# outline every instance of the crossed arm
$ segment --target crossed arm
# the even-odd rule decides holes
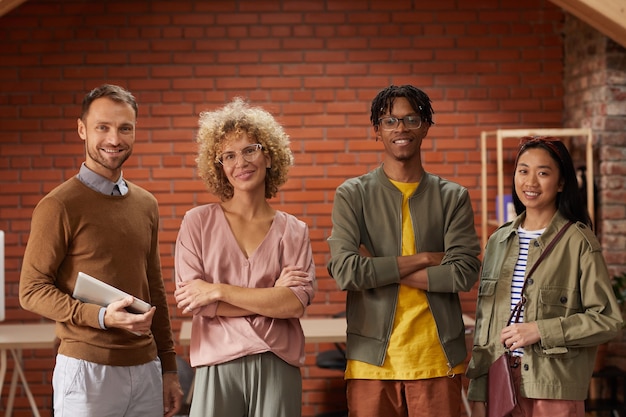
[[[398,256],[396,259],[398,264],[399,272],[401,279],[400,283],[408,286],[424,290],[428,290],[428,276],[426,270],[427,267],[440,264],[445,254],[444,252],[423,252],[417,254],[406,256]],[[371,257],[371,254],[364,245],[360,245],[359,252],[361,256]]]
[[[256,314],[274,318],[286,318],[301,317],[304,312],[305,308],[300,301],[289,287],[310,285],[310,278],[306,272],[295,266],[286,266],[282,271],[273,288],[251,288],[219,283],[210,283],[200,279],[179,282],[175,294],[177,305],[183,312],[188,313],[213,303],[217,303],[216,315],[234,317],[246,316]]]

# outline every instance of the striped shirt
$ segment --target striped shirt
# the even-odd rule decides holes
[[[518,230],[519,244],[519,252],[517,261],[514,269],[511,287],[511,298],[510,307],[511,313],[517,304],[521,299],[521,293],[525,278],[529,246],[530,240],[538,238],[543,233],[545,229],[533,231],[528,231],[519,226]],[[523,355],[523,348],[518,348],[513,351],[514,354]],[[522,307],[522,310],[518,322],[524,322],[524,312]],[[511,320],[515,322],[515,317]]]

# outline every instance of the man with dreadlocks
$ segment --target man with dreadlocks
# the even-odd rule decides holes
[[[458,292],[470,290],[478,277],[480,248],[474,225],[474,216],[468,192],[464,187],[424,171],[421,158],[421,144],[433,123],[431,101],[423,91],[410,85],[392,86],[379,92],[372,102],[371,119],[376,140],[384,146],[384,164],[365,175],[347,180],[337,188],[332,214],[333,229],[328,240],[331,252],[328,270],[341,289],[347,291],[347,398],[350,415],[359,417],[398,416],[461,416],[461,382],[466,354],[464,327]]]

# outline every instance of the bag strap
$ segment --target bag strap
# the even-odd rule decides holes
[[[541,262],[553,248],[560,239],[564,234],[565,232],[573,223],[572,221],[568,221],[568,223],[563,226],[541,254],[528,273],[523,283],[520,295],[520,299],[512,311],[508,321],[506,325],[509,325],[515,316],[515,322],[513,323],[517,323],[520,317],[521,313],[523,307],[526,302],[526,298],[524,294],[527,282],[537,267]]]

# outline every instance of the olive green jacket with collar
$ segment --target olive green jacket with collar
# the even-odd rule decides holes
[[[345,181],[336,191],[332,213],[333,229],[328,241],[331,253],[327,269],[341,289],[348,291],[346,307],[347,327],[347,357],[379,366],[383,364],[394,321],[400,280],[399,270],[396,258],[402,254],[402,193],[388,180],[381,166],[365,175]],[[409,200],[409,204],[417,252],[446,252],[440,265],[427,268],[429,291],[426,292],[442,346],[451,368],[462,362],[467,356],[461,308],[458,291],[469,291],[478,278],[480,247],[474,225],[474,215],[467,190],[459,185],[425,172],[417,189]],[[358,249],[362,243],[372,256],[361,256]]]
[[[525,293],[527,300],[524,310],[524,322],[537,322],[541,341],[525,348],[521,364],[522,377],[521,392],[525,398],[546,399],[581,400],[586,398],[598,345],[614,338],[622,327],[622,319],[599,243],[592,231],[581,222],[571,226],[533,273],[526,286]],[[466,374],[471,379],[467,398],[474,401],[487,401],[487,375],[490,364],[503,353],[504,348],[500,342],[500,334],[510,315],[511,287],[512,277],[519,250],[518,228],[525,218],[523,213],[513,221],[501,226],[489,239],[483,260],[476,316],[476,326],[472,356]],[[532,267],[544,249],[568,220],[557,212],[541,236],[530,241],[528,254],[527,271]]]

